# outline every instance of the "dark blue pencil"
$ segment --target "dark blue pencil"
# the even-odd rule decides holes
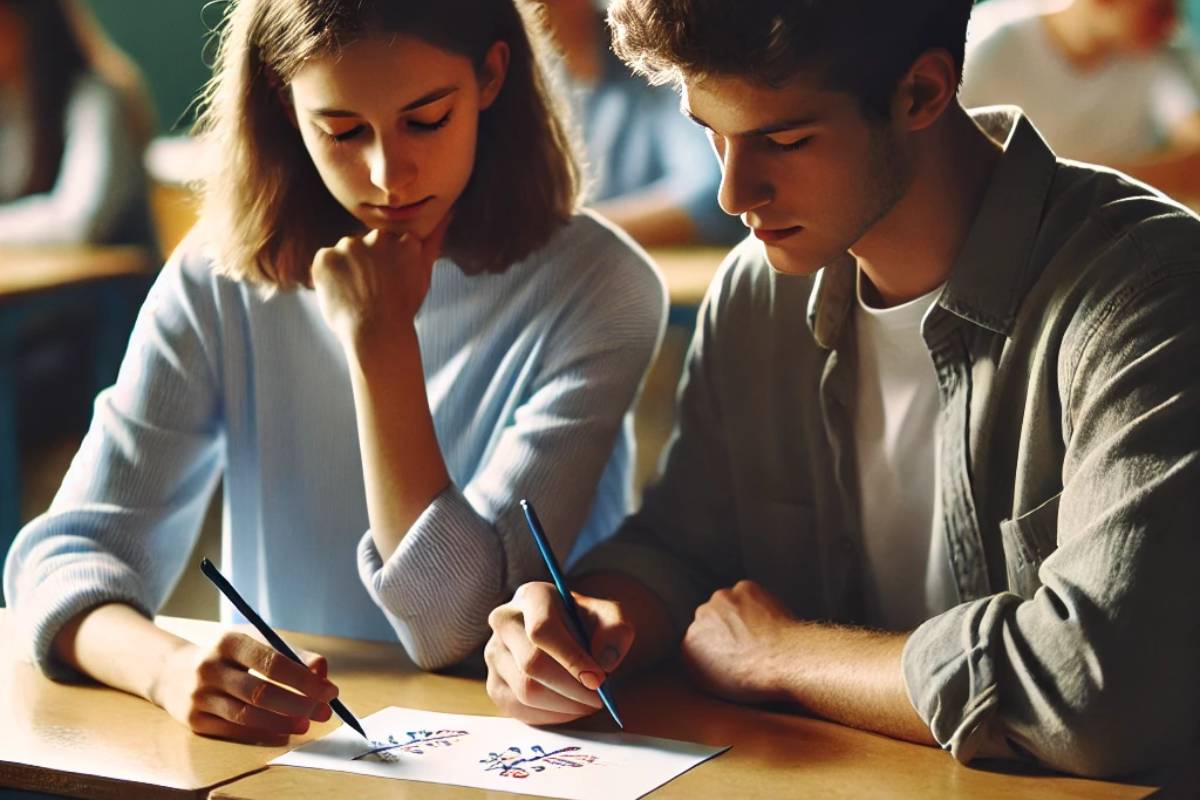
[[[281,637],[253,610],[209,559],[204,558],[201,564],[201,570],[231,602],[235,607],[266,639],[270,645],[285,656],[307,668],[303,661]],[[370,742],[361,724],[344,704],[335,697],[329,704],[332,710],[348,725]]]
[[[585,651],[590,651],[589,638],[577,606],[567,586],[562,572],[545,536],[538,518],[530,502],[523,498],[520,503],[533,538],[562,600],[569,620],[579,642]],[[619,728],[623,730],[624,726],[618,714],[605,681],[598,687],[597,691],[603,704]]]

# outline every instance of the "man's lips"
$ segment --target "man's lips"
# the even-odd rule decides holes
[[[766,243],[774,243],[787,238],[803,230],[803,226],[791,226],[793,227],[771,229],[765,228],[753,228],[753,232],[756,238]]]
[[[411,218],[420,212],[433,199],[432,195],[415,202],[401,205],[386,205],[364,204],[367,209],[374,213],[392,220],[403,220]]]

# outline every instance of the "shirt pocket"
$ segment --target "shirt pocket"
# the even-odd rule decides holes
[[[1041,583],[1038,573],[1042,563],[1058,546],[1058,513],[1061,496],[1059,492],[1032,510],[1014,519],[1001,521],[1000,526],[1005,557],[1009,591],[1031,599]]]

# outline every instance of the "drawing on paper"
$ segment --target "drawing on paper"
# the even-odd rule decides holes
[[[498,772],[499,776],[521,779],[528,778],[531,774],[543,772],[548,768],[578,768],[597,761],[599,757],[581,752],[580,746],[565,746],[548,752],[538,745],[533,745],[530,749],[530,756],[525,756],[519,747],[511,746],[502,752],[489,754],[488,758],[480,760],[485,772]]]
[[[370,757],[387,762],[399,761],[399,753],[414,755],[422,755],[432,749],[451,747],[464,737],[469,735],[469,731],[459,730],[434,730],[407,731],[408,741],[400,741],[393,735],[389,735],[385,742],[372,740],[373,749],[356,756],[352,760],[359,760]]]

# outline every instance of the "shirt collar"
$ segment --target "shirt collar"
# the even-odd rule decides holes
[[[1055,156],[1026,117],[1014,106],[994,106],[970,111],[974,121],[990,136],[1003,144],[1003,151],[937,305],[961,318],[1006,336],[1010,335],[1023,296],[1034,276],[1030,275],[1031,257],[1057,164]],[[855,260],[847,253],[819,271],[808,304],[808,323],[819,346],[831,350],[854,301]]]

